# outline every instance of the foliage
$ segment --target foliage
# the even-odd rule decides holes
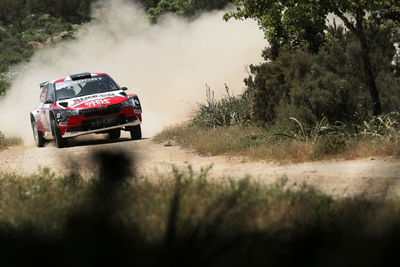
[[[344,25],[351,31],[362,25],[354,25],[355,17],[361,12],[362,19],[365,19],[367,13],[371,13],[383,20],[391,20],[400,22],[400,6],[397,0],[387,0],[383,1],[369,0],[360,1],[342,0],[338,1],[326,0],[316,2],[311,0],[299,1],[263,0],[235,0],[236,10],[228,12],[223,16],[226,21],[231,18],[240,19],[252,19],[256,20],[272,47],[273,53],[272,59],[279,55],[278,54],[281,47],[288,45],[292,47],[297,47],[307,45],[312,52],[318,52],[319,48],[323,43],[325,39],[324,31],[327,30],[326,20],[329,14],[334,14],[345,20],[350,16],[349,24]],[[346,13],[346,17],[342,16]]]
[[[235,125],[244,124],[248,121],[250,117],[249,110],[249,105],[250,103],[248,95],[245,94],[237,96],[231,95],[229,88],[226,84],[225,86],[226,94],[227,95],[220,100],[215,100],[214,93],[209,86],[206,85],[206,90],[207,104],[199,104],[195,111],[194,116],[192,120],[193,124],[199,125],[200,126],[213,128],[220,127],[226,127]]]
[[[360,1],[340,0],[342,1],[326,0],[316,2],[311,0],[299,1],[263,0],[235,0],[236,10],[229,12],[223,17],[227,20],[232,17],[239,19],[244,19],[251,18],[256,20],[265,33],[266,37],[271,45],[270,52],[263,54],[269,59],[276,60],[279,56],[279,52],[282,47],[287,46],[291,48],[306,47],[313,53],[317,53],[323,45],[326,38],[326,20],[329,14],[334,14],[342,20],[345,26],[359,42],[361,48],[360,53],[361,63],[358,64],[366,79],[362,81],[365,86],[365,91],[369,92],[372,103],[371,108],[374,115],[378,115],[382,113],[382,106],[379,92],[376,80],[376,75],[371,62],[370,54],[373,50],[370,47],[369,43],[371,40],[367,38],[366,27],[367,22],[371,23],[375,27],[380,25],[373,18],[378,18],[382,21],[390,21],[394,19],[398,24],[400,17],[400,4],[396,1],[387,0],[383,1],[370,0]],[[372,19],[369,18],[372,12],[374,15]],[[396,8],[391,7],[392,3]]]
[[[6,78],[4,74],[2,76],[0,73],[0,97],[5,95],[6,89],[11,85],[7,78]]]
[[[23,1],[5,0],[0,2],[0,95],[4,95],[6,90],[10,85],[7,73],[11,66],[29,60],[33,53],[35,48],[65,39],[72,39],[75,31],[73,23],[81,23],[89,20],[89,9],[91,0],[78,1],[74,0],[62,1],[47,1],[29,0]]]
[[[75,23],[80,23],[89,19],[90,5],[93,0],[19,0],[2,0],[0,3],[0,21],[4,23],[4,25],[18,24],[21,28],[20,21],[27,16],[33,14],[48,14],[53,17],[66,19],[68,21]]]
[[[280,47],[287,45],[294,46],[308,44],[311,51],[317,52],[324,39],[323,31],[326,27],[325,22],[326,10],[323,5],[310,3],[306,1],[297,2],[299,1],[261,0],[235,0],[236,10],[225,14],[224,19],[227,20],[233,17],[237,19],[246,19],[250,18],[256,20],[260,27],[265,32],[265,36],[269,42],[272,48],[271,58],[274,59],[278,55]]]
[[[301,48],[282,47],[278,57],[273,61],[268,61],[257,66],[250,66],[251,76],[245,80],[248,90],[251,95],[252,120],[266,126],[277,122],[282,123],[290,117],[294,117],[305,123],[306,128],[325,118],[331,123],[338,121],[347,122],[354,119],[354,114],[358,114],[362,117],[372,112],[373,100],[370,95],[365,89],[365,76],[362,70],[361,50],[360,45],[352,33],[344,31],[342,26],[331,26],[327,34],[327,40],[321,47],[318,53],[310,53],[307,49]],[[376,76],[376,81],[380,88],[381,99],[384,112],[388,113],[398,111],[400,96],[397,87],[400,81],[397,73],[398,63],[392,64],[397,51],[387,36],[392,32],[392,25],[371,25],[368,29],[368,36],[372,40],[371,47],[375,51],[371,55],[371,60]]]
[[[202,12],[206,11],[219,10],[224,8],[228,4],[233,2],[233,0],[194,0],[190,1],[182,0],[157,0],[157,5],[148,9],[149,16],[152,21],[157,21],[157,18],[163,14],[168,13],[174,13],[179,16],[184,17],[193,17],[198,15]]]

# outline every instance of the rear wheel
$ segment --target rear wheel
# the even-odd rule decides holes
[[[111,139],[119,139],[121,134],[121,130],[119,129],[115,129],[109,132],[108,133],[108,137]]]
[[[51,117],[51,126],[52,134],[54,138],[56,145],[58,148],[62,148],[66,146],[67,144],[66,140],[62,138],[60,130],[56,124],[56,123],[55,119]]]
[[[130,132],[132,141],[133,140],[140,140],[142,137],[141,127],[140,125],[136,125],[136,126],[131,127]]]
[[[31,122],[33,134],[35,143],[37,146],[38,147],[43,147],[45,143],[45,139],[43,137],[43,133],[37,129],[37,123],[32,118]]]

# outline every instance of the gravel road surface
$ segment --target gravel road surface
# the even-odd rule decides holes
[[[24,175],[29,175],[36,172],[41,168],[47,167],[58,174],[66,174],[79,171],[85,176],[93,174],[93,152],[100,150],[123,150],[136,156],[138,174],[150,177],[155,177],[172,171],[172,165],[184,169],[191,164],[196,172],[211,165],[210,177],[217,179],[224,177],[241,178],[249,176],[253,179],[267,183],[274,183],[284,176],[288,178],[288,186],[296,188],[305,183],[309,184],[337,197],[350,197],[362,194],[372,198],[395,198],[400,197],[400,159],[392,158],[372,158],[353,160],[341,160],[321,162],[309,162],[298,164],[279,165],[275,163],[261,162],[247,162],[239,158],[223,156],[201,156],[191,151],[175,146],[165,146],[161,144],[156,144],[150,139],[144,139],[137,141],[132,141],[124,134],[121,139],[116,141],[107,140],[103,135],[83,137],[71,140],[71,146],[63,149],[56,148],[53,143],[49,143],[45,148],[38,148],[33,145],[18,146],[0,150],[0,172],[11,172]]]

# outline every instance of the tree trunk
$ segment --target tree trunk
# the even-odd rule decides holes
[[[368,87],[373,103],[373,115],[380,115],[382,112],[381,104],[378,90],[376,84],[375,79],[370,60],[369,51],[369,47],[365,32],[363,26],[363,11],[361,8],[355,15],[356,21],[356,25],[353,25],[347,18],[340,10],[336,8],[334,12],[337,16],[341,18],[347,28],[356,35],[360,42],[362,51],[362,57],[364,68],[364,74],[366,78],[366,86]]]
[[[365,73],[367,87],[369,88],[370,93],[373,103],[373,114],[376,115],[380,115],[382,112],[381,104],[378,90],[376,84],[375,79],[370,60],[369,53],[369,47],[368,42],[366,38],[365,32],[361,29],[359,33],[359,39],[361,44],[363,64],[364,66],[364,75]]]

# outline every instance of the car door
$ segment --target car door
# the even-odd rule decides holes
[[[45,123],[43,123],[44,115],[43,104],[44,106],[45,99],[47,92],[47,87],[45,86],[43,86],[41,90],[40,99],[37,108],[38,112],[37,116],[36,114],[35,116],[37,120],[37,124],[38,130],[42,131],[43,133],[44,135],[46,130],[45,126]]]
[[[47,132],[48,130],[51,134],[50,113],[50,112],[52,108],[55,101],[55,95],[54,88],[53,84],[48,84],[48,88],[46,98],[43,106],[44,114],[44,118],[46,126]]]
[[[51,132],[50,128],[49,119],[48,121],[49,109],[51,108],[52,104],[46,102],[48,98],[49,92],[49,84],[46,84],[43,89],[41,99],[42,100],[43,98],[42,105],[40,109],[40,119],[43,127],[44,133],[45,136],[49,136]]]

